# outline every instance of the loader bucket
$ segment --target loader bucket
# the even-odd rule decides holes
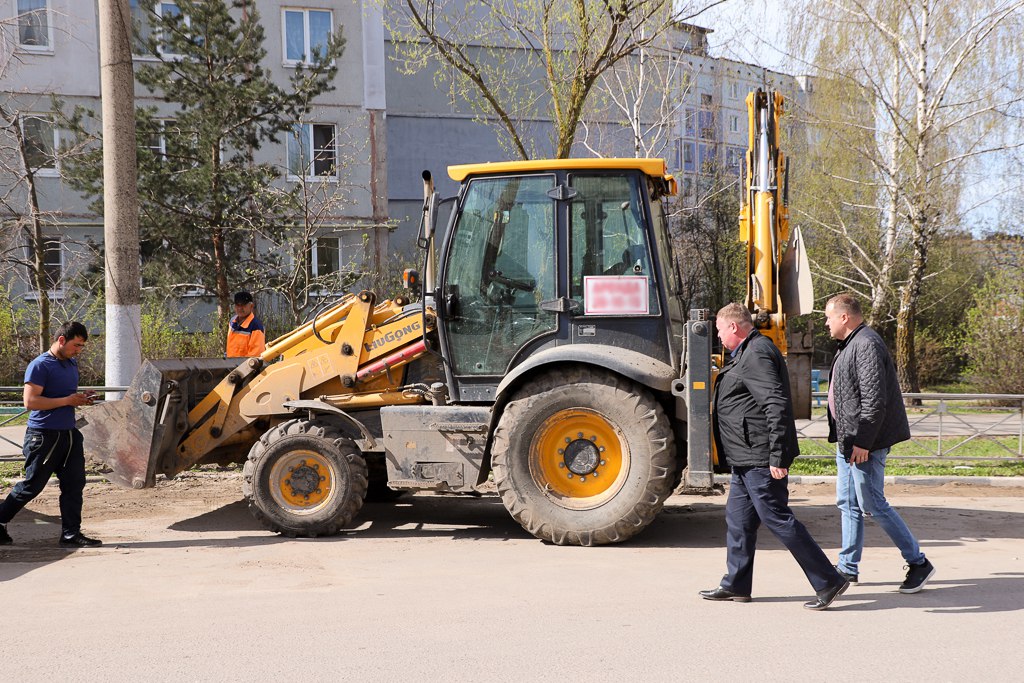
[[[161,463],[164,459],[173,457],[179,441],[188,428],[188,412],[230,372],[239,365],[239,359],[185,359],[145,361],[137,373],[123,398],[95,406],[85,412],[77,424],[83,433],[86,458],[103,464],[110,470],[106,475],[111,481],[121,486],[138,489],[154,486],[156,474],[162,471]]]

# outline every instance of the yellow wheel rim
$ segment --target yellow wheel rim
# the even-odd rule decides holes
[[[329,504],[335,495],[336,485],[336,474],[329,460],[320,454],[310,450],[298,449],[289,452],[277,459],[270,471],[270,491],[276,503],[283,508],[299,514],[313,514]]]
[[[545,420],[531,441],[529,460],[530,472],[539,489],[563,507],[574,509],[590,509],[603,504],[615,496],[625,482],[630,462],[629,448],[620,430],[600,413],[583,407],[557,411]]]

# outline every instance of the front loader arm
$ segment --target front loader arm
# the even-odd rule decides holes
[[[208,459],[238,459],[237,451],[247,449],[263,431],[291,414],[296,402],[318,401],[329,408],[373,408],[388,405],[426,402],[425,397],[402,387],[403,373],[397,371],[426,353],[424,337],[434,326],[433,312],[405,311],[406,301],[399,299],[376,304],[374,293],[368,291],[347,296],[313,320],[271,342],[262,357],[245,359],[224,375],[214,375],[215,368],[225,368],[225,361],[158,361],[144,365],[124,398],[88,415],[87,440],[91,458],[109,465],[113,482],[137,488],[155,485],[155,474],[172,476]]]

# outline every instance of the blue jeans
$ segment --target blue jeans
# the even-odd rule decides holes
[[[839,554],[838,569],[848,574],[857,574],[864,543],[864,515],[874,518],[901,552],[908,565],[919,564],[925,560],[925,555],[921,552],[918,542],[901,517],[887,502],[884,495],[885,462],[890,449],[886,448],[870,452],[868,461],[857,464],[848,463],[842,454],[837,449],[837,506],[841,512],[842,526],[842,546]]]

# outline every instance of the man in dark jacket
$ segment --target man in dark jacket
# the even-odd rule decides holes
[[[842,514],[842,546],[837,567],[850,582],[858,582],[858,568],[864,545],[864,515],[874,518],[900,550],[908,566],[907,575],[899,590],[903,593],[917,593],[934,574],[934,568],[921,551],[918,542],[901,517],[887,502],[884,495],[885,461],[892,445],[910,439],[910,431],[894,364],[886,346],[878,334],[864,323],[859,302],[851,294],[841,294],[830,299],[825,308],[826,325],[832,337],[839,340],[839,350],[832,366],[828,394],[829,441],[837,443],[837,504]]]
[[[716,323],[719,337],[731,356],[718,375],[713,397],[713,430],[718,453],[733,468],[726,510],[727,532],[727,571],[718,588],[699,592],[704,599],[747,602],[751,599],[753,566],[758,528],[762,521],[795,557],[816,593],[816,598],[804,605],[807,609],[824,610],[850,585],[837,571],[803,525],[795,517],[788,503],[788,468],[799,452],[791,401],[788,373],[782,355],[772,342],[753,328],[749,312],[740,304],[729,304],[718,312]]]

